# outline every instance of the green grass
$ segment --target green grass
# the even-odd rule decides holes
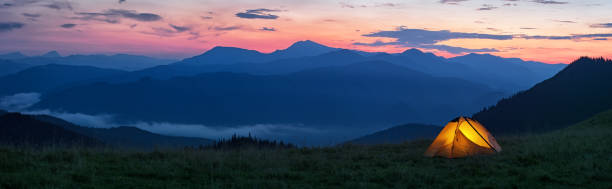
[[[66,148],[50,149],[26,149],[11,147],[0,147],[0,188],[278,188],[612,188],[612,111],[599,116],[563,130],[540,135],[497,138],[504,151],[499,154],[459,159],[429,158],[421,156],[431,141],[419,141],[397,145],[361,146],[349,146],[307,149],[249,150],[216,151],[212,150],[166,150],[150,152],[121,151],[109,149],[72,149]]]

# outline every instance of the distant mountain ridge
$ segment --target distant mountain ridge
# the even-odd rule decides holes
[[[477,54],[473,53],[463,56],[461,56],[448,59],[448,61],[460,63],[467,66],[472,70],[479,75],[477,79],[491,86],[501,85],[513,91],[517,92],[531,87],[537,83],[551,77],[567,65],[555,64],[548,64],[533,62],[526,62],[516,58],[504,58],[488,54]]]
[[[108,69],[115,69],[127,71],[132,71],[139,70],[156,66],[169,64],[178,61],[171,59],[161,59],[144,56],[124,54],[104,55],[100,54],[84,55],[76,55],[62,56],[56,51],[51,51],[39,56],[27,56],[18,52],[0,55],[0,61],[5,60],[11,60],[15,62],[31,66],[29,67],[51,64],[56,64],[78,66],[89,66]]]
[[[264,62],[282,59],[303,57],[314,56],[339,50],[341,49],[328,47],[309,40],[304,41],[300,41],[293,44],[289,47],[285,49],[275,51],[271,53],[262,53],[257,51],[233,47],[226,47],[218,46],[211,49],[200,55],[185,59],[177,64],[213,64],[224,64],[247,63],[251,63]]]
[[[0,54],[0,59],[8,60],[12,60],[17,59],[27,58],[28,57],[20,52],[11,52],[13,53]]]
[[[492,133],[520,133],[541,132],[559,129],[576,123],[592,116],[598,113],[612,108],[612,65],[612,61],[601,58],[593,58],[583,57],[575,61],[553,77],[538,84],[528,90],[519,93],[509,98],[501,100],[494,106],[476,114],[473,117],[486,126]]]
[[[288,48],[270,53],[262,53],[257,51],[232,47],[216,47],[200,55],[172,64],[159,66],[143,70],[127,75],[120,82],[127,82],[134,81],[142,77],[150,77],[154,79],[167,79],[179,76],[193,76],[201,73],[222,72],[247,73],[252,74],[283,74],[301,71],[308,69],[337,65],[345,65],[356,62],[375,61],[380,60],[389,62],[432,75],[442,77],[453,77],[486,84],[490,87],[510,93],[526,89],[539,82],[552,76],[566,65],[552,65],[513,58],[508,59],[486,54],[473,54],[447,59],[443,57],[439,57],[431,53],[425,53],[417,49],[410,49],[398,54],[380,53],[374,53],[352,50],[333,48],[322,45],[312,41],[301,41],[295,43]],[[326,54],[335,52],[342,52],[346,54],[350,52],[360,57],[349,57],[345,59],[320,59]]]

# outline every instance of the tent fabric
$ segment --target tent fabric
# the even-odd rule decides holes
[[[427,150],[424,155],[430,157],[439,156],[449,158],[457,158],[482,154],[493,154],[501,152],[501,148],[495,139],[484,126],[478,122],[469,118],[459,117],[448,123],[434,140]]]

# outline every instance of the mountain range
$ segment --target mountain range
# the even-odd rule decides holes
[[[330,125],[391,125],[407,121],[436,123],[457,115],[476,111],[497,101],[503,94],[492,90],[486,86],[459,79],[435,77],[400,66],[382,61],[375,61],[313,69],[285,75],[256,75],[233,73],[207,73],[189,77],[181,77],[165,80],[144,79],[131,83],[112,84],[100,83],[72,88],[46,96],[31,109],[63,110],[70,112],[79,112],[96,115],[111,112],[126,121],[137,121],[142,120],[181,123],[193,123],[209,125],[237,125],[267,123],[279,124],[294,123],[323,126]]]
[[[164,65],[176,62],[176,60],[170,59],[161,59],[144,56],[123,54],[107,55],[98,54],[90,55],[76,55],[62,56],[56,51],[50,51],[50,52],[37,56],[27,56],[18,52],[0,55],[0,68],[6,67],[16,70],[13,72],[0,71],[0,76],[20,71],[26,68],[37,66],[52,64],[79,66],[88,66],[106,69],[114,69],[126,71],[134,71],[157,66]],[[7,65],[3,65],[8,59],[13,63],[19,63],[14,68]]]
[[[565,64],[548,64],[530,61],[526,61],[516,58],[503,58],[487,54],[470,54],[448,59],[415,49],[411,49],[404,52],[395,54],[381,53],[371,53],[360,51],[327,47],[311,41],[301,41],[285,49],[266,54],[251,50],[229,47],[216,47],[200,55],[172,64],[159,66],[130,73],[120,79],[115,79],[123,82],[136,80],[146,76],[156,79],[167,79],[179,76],[193,76],[201,73],[220,72],[246,73],[259,75],[284,74],[322,67],[345,65],[357,62],[374,61],[384,61],[405,67],[435,76],[458,78],[488,85],[490,87],[510,94],[527,89],[540,81],[547,79],[565,67]],[[312,52],[310,53],[296,53],[298,52]]]
[[[131,56],[75,55],[64,57],[55,51],[36,57],[23,57],[5,61],[6,65],[17,64],[29,66],[0,77],[0,83],[7,87],[0,90],[0,97],[21,93],[37,92],[42,95],[40,101],[27,110],[45,110],[76,113],[114,115],[120,122],[131,123],[140,121],[197,124],[215,127],[229,127],[262,124],[294,124],[320,128],[366,128],[373,131],[408,122],[430,124],[441,124],[458,115],[469,115],[495,103],[501,98],[529,88],[539,82],[549,78],[566,66],[562,64],[547,64],[512,58],[504,58],[486,54],[470,54],[453,58],[446,58],[412,48],[401,53],[374,53],[328,47],[312,41],[300,41],[285,49],[267,53],[231,47],[216,47],[202,54],[173,63],[149,63],[149,59]]]

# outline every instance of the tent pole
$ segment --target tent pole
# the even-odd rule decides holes
[[[490,144],[489,143],[482,135],[478,132],[466,118],[464,118],[466,121],[474,130],[485,142],[485,143],[491,147],[496,153],[498,151]]]

